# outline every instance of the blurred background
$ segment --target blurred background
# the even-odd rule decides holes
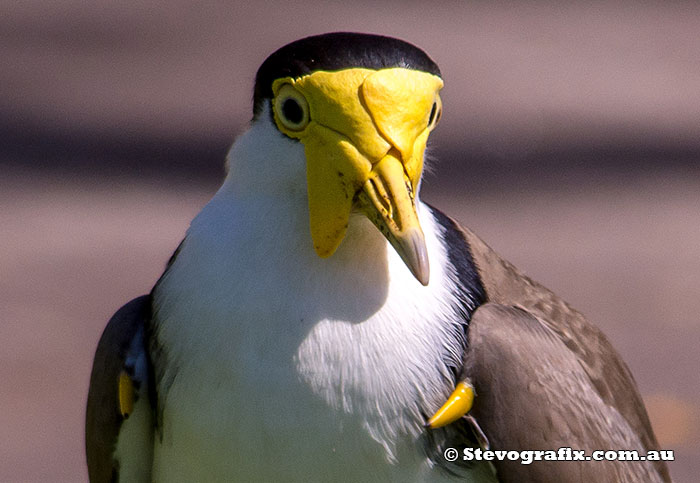
[[[339,30],[373,32],[404,38],[424,48],[441,67],[445,82],[443,123],[431,138],[431,173],[424,184],[423,197],[473,229],[505,257],[572,303],[607,333],[635,375],[662,447],[677,452],[670,469],[677,482],[695,482],[700,471],[700,319],[700,4],[696,2],[469,2],[367,1],[230,2],[213,5],[175,0],[161,4],[139,0],[115,2],[65,0],[52,2],[0,2],[0,382],[0,482],[87,481],[83,447],[84,404],[94,348],[108,318],[124,301],[150,290],[193,217],[222,182],[224,154],[250,118],[254,72],[267,55],[285,43],[307,35]]]

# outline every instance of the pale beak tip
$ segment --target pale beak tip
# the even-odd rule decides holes
[[[420,283],[424,286],[428,286],[430,276],[429,272],[429,268],[426,264],[426,266],[418,268],[412,271],[413,274]]]
[[[429,282],[430,274],[429,262],[428,257],[424,234],[420,228],[413,228],[406,235],[401,242],[403,246],[402,254],[403,258],[409,269],[415,277],[423,286],[427,286]]]

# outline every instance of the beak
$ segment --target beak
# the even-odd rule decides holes
[[[428,136],[434,125],[433,121],[442,81],[439,77],[423,72],[400,68],[384,69],[377,71],[357,68],[333,72],[318,71],[297,79],[288,78],[275,80],[273,90],[276,96],[283,84],[290,84],[308,101],[310,121],[303,131],[291,132],[278,122],[278,128],[291,137],[299,139],[304,145],[307,165],[307,184],[311,235],[317,255],[327,257],[333,254],[344,237],[353,207],[369,218],[394,248],[418,281],[426,286],[429,280],[429,265],[425,239],[416,210],[416,197],[423,166],[423,155]]]
[[[403,260],[411,272],[422,285],[427,286],[429,281],[429,264],[425,238],[418,219],[412,182],[407,175],[396,151],[392,150],[374,166],[357,197],[357,203],[359,208],[387,239]]]

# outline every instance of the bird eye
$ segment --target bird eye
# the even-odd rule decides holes
[[[428,128],[433,128],[439,122],[441,115],[442,111],[442,107],[440,98],[438,97],[433,103],[429,117],[428,124]]]
[[[292,131],[300,131],[304,129],[309,122],[309,109],[307,101],[301,93],[289,84],[285,84],[280,89],[274,100],[274,109],[276,117],[283,127]]]

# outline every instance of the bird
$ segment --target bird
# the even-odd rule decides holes
[[[637,450],[641,455],[659,448],[632,374],[603,333],[570,305],[503,259],[473,232],[419,198],[426,145],[441,116],[443,79],[438,66],[423,50],[406,41],[375,34],[336,32],[303,38],[279,48],[261,64],[255,77],[252,122],[230,147],[223,184],[196,217],[150,293],[128,302],[109,320],[95,352],[86,409],[86,451],[90,481],[521,481],[671,481],[664,461],[534,461],[527,465],[509,458],[472,459],[476,451]]]

